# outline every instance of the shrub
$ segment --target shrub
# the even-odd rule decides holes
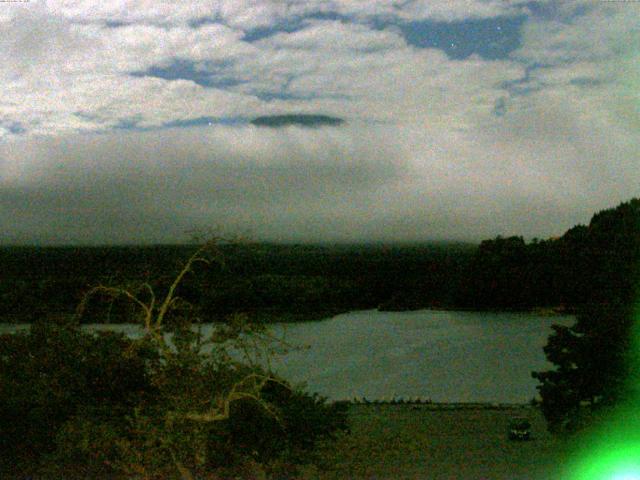
[[[20,447],[43,453],[54,449],[52,432],[56,432],[64,422],[72,416],[83,406],[110,408],[132,406],[139,403],[143,397],[151,395],[153,389],[145,366],[151,352],[137,349],[134,342],[117,333],[102,333],[97,336],[82,332],[77,325],[70,323],[62,324],[39,322],[33,324],[30,331],[0,336],[0,440],[3,450]]]
[[[199,249],[189,260],[170,286],[163,300],[157,303],[153,288],[145,283],[141,289],[147,292],[146,303],[134,292],[118,287],[98,286],[88,293],[129,299],[141,308],[146,336],[136,340],[114,333],[89,334],[81,331],[77,322],[35,323],[29,332],[0,336],[0,446],[4,463],[24,455],[36,460],[31,468],[22,468],[22,472],[39,472],[57,478],[113,477],[118,474],[138,478],[213,478],[214,474],[287,477],[296,472],[296,465],[313,460],[312,452],[317,440],[330,438],[347,424],[345,406],[328,405],[323,398],[292,389],[288,383],[262,368],[258,360],[271,352],[263,326],[249,325],[242,316],[233,316],[224,324],[217,324],[208,338],[193,330],[191,306],[176,295],[180,281],[196,261],[206,262]]]

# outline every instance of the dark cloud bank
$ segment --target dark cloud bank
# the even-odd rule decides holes
[[[261,116],[256,118],[251,121],[251,124],[261,127],[270,127],[275,128],[293,125],[308,127],[333,126],[338,126],[344,123],[344,120],[340,118],[326,115],[314,114],[284,114],[280,115],[275,115]]]

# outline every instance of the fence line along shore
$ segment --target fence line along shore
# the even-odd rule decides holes
[[[354,405],[405,405],[419,407],[432,410],[484,410],[527,409],[537,406],[530,402],[528,403],[509,403],[487,402],[433,402],[430,398],[412,397],[408,398],[398,397],[389,398],[369,399],[365,397],[360,397],[347,400],[339,400],[334,403],[344,403]]]

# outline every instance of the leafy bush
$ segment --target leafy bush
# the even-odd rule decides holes
[[[295,472],[295,465],[316,461],[313,455],[317,441],[323,439],[333,439],[336,433],[347,429],[347,404],[327,404],[325,398],[293,390],[283,383],[272,381],[263,386],[262,396],[275,410],[275,415],[265,410],[254,402],[244,400],[234,404],[229,419],[220,423],[212,433],[210,446],[212,455],[223,465],[239,455],[245,458],[251,458],[263,465],[268,465],[267,471],[279,477],[287,473]]]
[[[212,478],[216,475],[290,477],[296,470],[296,465],[313,461],[312,450],[319,439],[329,439],[347,424],[344,406],[330,405],[322,398],[295,390],[285,381],[264,370],[259,360],[271,351],[263,326],[248,324],[243,316],[232,316],[226,323],[216,325],[208,339],[192,328],[190,305],[177,296],[178,286],[195,261],[205,261],[198,251],[188,262],[159,303],[150,284],[142,285],[148,296],[146,303],[135,292],[117,287],[98,286],[88,293],[129,299],[141,308],[146,336],[135,340],[116,333],[85,334],[75,322],[35,323],[29,332],[0,336],[0,456],[5,466],[16,458],[29,458],[33,467],[20,466],[17,470],[24,474],[38,473],[50,478],[88,478],[124,476],[128,478]]]
[[[93,335],[81,331],[77,325],[40,322],[32,325],[31,331],[0,336],[0,449],[5,452],[17,449],[28,450],[37,455],[55,450],[55,432],[82,408],[87,406],[116,410],[131,407],[142,402],[144,398],[153,395],[153,388],[145,365],[152,357],[152,351],[140,349],[137,344],[120,334],[109,332]]]

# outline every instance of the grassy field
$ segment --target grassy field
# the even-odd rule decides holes
[[[473,408],[445,409],[427,405],[353,405],[350,410],[351,434],[340,439],[335,452],[325,454],[326,464],[320,471],[307,472],[307,478],[323,479],[468,479],[549,480],[562,478],[561,470],[572,449],[567,438],[552,435],[547,432],[545,422],[539,410],[528,406],[492,408],[480,406]],[[527,416],[532,422],[532,439],[528,441],[511,441],[507,437],[509,419],[514,416]]]
[[[544,420],[538,409],[526,406],[492,408],[485,405],[465,406],[428,404],[416,405],[351,405],[349,412],[351,432],[340,437],[337,442],[320,449],[321,466],[304,468],[300,480],[373,479],[401,480],[405,479],[464,480],[564,480],[562,471],[580,437],[569,438],[548,434]],[[508,440],[508,421],[515,416],[527,416],[532,424],[532,439],[528,441]],[[54,476],[28,477],[6,470],[0,472],[0,478],[22,480],[29,478],[48,480],[63,478],[89,478],[74,470],[72,475],[58,473]],[[246,479],[264,479],[262,475],[250,476]]]

